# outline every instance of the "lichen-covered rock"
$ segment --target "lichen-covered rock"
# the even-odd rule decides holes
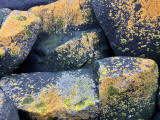
[[[1,26],[5,19],[9,14],[11,11],[11,10],[7,8],[2,8],[4,9],[0,9],[0,29],[1,27]]]
[[[9,8],[13,10],[26,10],[34,6],[39,5],[48,4],[52,2],[55,2],[57,0],[0,0],[0,8]]]
[[[8,98],[2,90],[0,87],[0,120],[19,120],[19,118],[17,109],[10,99]]]
[[[123,56],[127,56],[149,58],[154,59],[159,65],[160,57],[160,26],[159,24],[160,20],[159,15],[160,17],[160,1],[158,0],[124,0],[126,1],[120,0],[93,0],[92,3],[96,16],[100,23],[105,33],[109,40],[110,44],[114,51],[116,55]]]
[[[82,30],[94,28],[98,27],[98,25],[93,12],[90,0],[59,0],[55,2],[47,5],[44,5],[31,8],[29,11],[40,17],[42,21],[42,31],[50,33],[55,32],[68,32],[68,33],[73,30]]]
[[[101,119],[106,119],[111,120],[109,119],[120,120],[139,120],[137,119],[146,120],[150,120],[152,117],[154,113],[155,107],[155,97],[156,91],[158,87],[158,69],[157,65],[153,60],[140,58],[126,57],[111,57],[104,59],[100,60],[95,63],[95,71],[96,69],[98,75],[98,79],[100,83],[99,88],[99,97],[101,109],[100,109],[102,113]]]
[[[32,51],[27,60],[25,66],[21,71],[25,72],[46,71],[52,72],[53,71],[71,70],[80,68],[85,67],[90,67],[95,60],[103,58],[108,55],[107,54],[108,50],[106,42],[102,32],[100,29],[92,29],[94,30],[82,31],[77,31],[72,33],[72,35],[66,34],[53,34],[49,36],[45,36],[45,35],[37,42],[32,50]]]
[[[109,52],[108,46],[106,42],[107,42],[104,35],[95,18],[92,9],[90,0],[59,0],[59,1],[52,3],[48,5],[40,6],[31,8],[29,11],[40,17],[42,22],[41,34],[40,34],[30,55],[26,61],[22,66],[20,71],[26,72],[30,71],[35,72],[41,72],[46,71],[50,72],[55,71],[70,70],[92,66],[92,64],[95,60],[109,56],[108,54]]]
[[[55,117],[61,118],[76,119],[87,119],[94,118],[96,115],[96,105],[97,99],[96,88],[93,79],[93,72],[90,70],[86,69],[82,69],[82,70],[63,72],[57,73],[35,73],[15,75],[10,76],[2,78],[0,84],[0,85],[7,95],[9,95],[13,101],[14,101],[18,108],[29,112],[31,118],[35,118],[39,120],[48,120]]]
[[[21,63],[22,63],[24,59],[25,59],[34,43],[36,40],[37,36],[40,26],[40,19],[32,14],[28,12],[22,11],[12,11],[3,24],[0,30],[0,77],[11,72],[14,69]]]

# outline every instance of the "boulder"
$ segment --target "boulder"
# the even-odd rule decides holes
[[[17,66],[24,61],[27,56],[33,45],[36,40],[39,31],[40,25],[40,19],[32,14],[28,12],[22,11],[12,11],[3,24],[3,25],[0,30],[0,77],[2,77],[4,75],[9,73],[17,67],[19,67]]]
[[[11,10],[7,8],[2,8],[4,9],[0,9],[0,29],[1,27],[1,26],[5,19],[9,14],[11,11]]]
[[[37,5],[38,6],[39,5],[48,4],[52,2],[55,2],[57,0],[10,0],[12,1],[8,0],[1,0],[0,3],[0,8],[8,8],[14,10],[26,10],[32,7]]]
[[[104,35],[94,16],[91,5],[91,2],[83,0],[59,0],[59,1],[52,3],[48,5],[40,6],[31,8],[29,11],[40,17],[42,22],[41,32],[29,57],[21,67],[20,72],[48,72],[59,71],[70,70],[92,66],[92,64],[95,60],[103,58],[108,56],[109,51],[107,43]]]
[[[16,74],[6,77],[2,78],[0,82],[0,85],[7,95],[9,95],[19,109],[29,112],[30,118],[40,120],[47,120],[55,118],[64,119],[90,119],[96,117],[97,100],[96,88],[93,79],[93,75],[94,77],[92,70],[88,69],[82,69],[82,70],[62,72],[56,73],[46,73],[48,72],[23,74],[16,75]]]
[[[105,119],[110,120],[110,119],[121,120],[139,120],[137,119],[146,120],[150,120],[153,116],[155,111],[156,93],[158,86],[158,69],[157,65],[153,60],[133,57],[109,57],[111,58],[107,58],[100,60],[98,60],[95,64],[95,72],[96,70],[98,76],[97,80],[99,81],[99,97],[100,103],[101,119]]]
[[[5,94],[0,87],[0,120],[19,120],[18,112],[17,109],[13,103]]]
[[[80,31],[76,31],[71,34],[73,35],[65,34],[53,34],[48,36],[44,35],[37,40],[40,40],[36,42],[34,47],[33,48],[31,53],[25,63],[25,67],[22,67],[21,72],[37,72],[35,71],[41,72],[46,71],[51,72],[56,71],[54,72],[68,70],[72,70],[84,67],[92,67],[93,63],[98,59],[101,59],[108,55],[107,51],[108,47],[102,32],[101,29],[92,29],[94,30]]]
[[[121,56],[130,56],[135,57],[150,58],[155,60],[159,65],[160,57],[160,25],[159,26],[160,17],[159,19],[160,13],[160,1],[158,0],[145,0],[147,1],[139,0],[129,0],[125,1],[109,0],[93,0],[92,3],[96,16],[99,21],[100,24],[109,40],[111,46],[116,55]]]

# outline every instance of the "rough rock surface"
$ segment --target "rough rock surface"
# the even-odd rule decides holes
[[[64,72],[54,73],[48,73],[44,72],[40,73],[35,73],[15,75],[10,76],[2,78],[0,82],[0,85],[7,95],[9,95],[14,102],[18,108],[29,112],[31,117],[33,118],[37,118],[39,120],[47,120],[56,117],[60,118],[81,119],[87,119],[94,118],[96,115],[96,111],[95,113],[97,99],[96,88],[93,79],[93,74],[92,70],[88,69],[83,69],[81,70]]]
[[[3,24],[3,25],[0,30],[0,77],[11,72],[14,69],[21,63],[22,63],[28,54],[31,49],[31,48],[36,40],[37,36],[40,26],[40,19],[32,14],[28,12],[22,11],[12,11]]]
[[[158,0],[129,0],[125,1],[111,0],[93,0],[92,3],[96,16],[104,31],[109,40],[110,44],[116,55],[121,56],[133,56],[142,57],[154,59],[159,65],[160,57],[160,26],[159,24],[160,20],[159,15],[160,17],[160,1]]]
[[[155,106],[155,99],[156,91],[158,87],[157,82],[158,84],[158,69],[157,65],[153,60],[147,59],[138,58],[126,57],[111,57],[109,58],[103,59],[96,62],[95,67],[96,72],[97,70],[98,77],[99,83],[100,81],[99,90],[100,110],[102,110],[101,120],[102,119],[106,119],[111,120],[109,119],[124,120],[139,120],[137,119],[146,120],[151,120],[154,114]]]
[[[19,120],[19,118],[17,109],[10,99],[8,98],[2,90],[0,87],[0,120]]]
[[[20,71],[26,72],[31,71],[40,72],[46,71],[50,72],[54,71],[71,70],[81,68],[87,66],[92,66],[92,63],[96,60],[108,56],[109,51],[107,43],[105,37],[94,16],[91,5],[91,2],[83,0],[72,0],[74,1],[66,0],[59,0],[59,1],[52,3],[48,5],[40,6],[31,8],[29,11],[35,14],[41,18],[42,22],[42,27],[41,31],[46,33],[40,34],[30,55],[22,67],[24,69]]]
[[[0,9],[0,29],[1,27],[1,26],[4,21],[11,11],[11,10],[7,8],[2,8],[4,9]]]
[[[0,8],[9,8],[13,10],[26,10],[34,6],[39,5],[48,4],[57,0],[0,0]]]
[[[104,58],[108,53],[104,50],[107,50],[107,45],[105,39],[101,30],[99,29],[92,29],[94,30],[82,31],[77,31],[72,33],[72,35],[64,34],[54,34],[47,37],[48,36],[43,35],[40,40],[36,42],[31,54],[29,56],[26,62],[25,69],[21,70],[21,71],[26,72],[36,72],[36,71],[40,72],[47,71],[51,72],[56,71],[73,70],[79,68],[89,67],[93,65],[94,64],[92,63],[98,59]]]

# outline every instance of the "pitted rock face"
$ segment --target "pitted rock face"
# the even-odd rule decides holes
[[[40,19],[32,14],[28,12],[22,11],[15,11],[11,12],[7,19],[3,24],[3,25],[0,30],[0,76],[1,78],[4,74],[8,74],[9,73],[16,68],[19,64],[23,62],[24,58],[25,59],[34,43],[36,40],[37,35],[40,27]]]
[[[0,120],[19,120],[18,113],[17,109],[12,102],[5,94],[0,87]]]
[[[97,18],[99,21],[105,33],[108,38],[111,45],[116,55],[133,56],[151,58],[155,60],[159,63],[160,57],[160,46],[159,48],[160,42],[160,24],[159,26],[160,20],[160,1],[158,0],[129,0],[125,1],[119,0],[93,0],[92,4]]]
[[[149,120],[151,119],[154,113],[155,107],[155,99],[156,91],[158,87],[158,68],[156,64],[153,60],[147,59],[138,58],[126,57],[110,57],[112,58],[108,58],[97,61],[95,65],[95,69],[97,72],[99,79],[98,79],[100,83],[99,88],[99,97],[102,115],[102,119],[106,119],[129,120],[137,120],[135,119]]]
[[[81,70],[64,72],[56,73],[33,73],[27,74],[13,75],[8,77],[4,77],[0,83],[0,85],[7,95],[9,95],[14,102],[18,108],[29,112],[31,118],[35,118],[39,120],[47,120],[56,117],[60,118],[75,119],[85,119],[94,118],[96,115],[96,108],[97,96],[95,92],[96,87],[95,86],[93,79],[93,74],[91,70],[83,69]]]

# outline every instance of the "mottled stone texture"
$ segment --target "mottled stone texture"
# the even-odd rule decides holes
[[[18,108],[29,112],[31,118],[36,118],[39,120],[47,120],[56,117],[66,119],[64,118],[71,119],[90,119],[95,117],[96,115],[96,107],[97,99],[96,88],[93,79],[93,74],[92,70],[88,69],[83,69],[81,70],[64,72],[54,73],[34,73],[26,74],[14,75],[7,77],[2,78],[0,85],[7,95],[9,95],[14,102]]]
[[[1,88],[0,89],[0,120],[19,120],[18,112],[17,109],[10,99],[9,100],[8,96],[6,96],[4,92],[3,92]]]
[[[3,24],[3,25],[0,30],[0,77],[2,77],[4,75],[9,73],[17,67],[18,67],[19,64],[22,63],[29,53],[30,50],[36,40],[37,35],[40,27],[40,19],[36,17],[32,14],[28,12],[22,11],[15,11],[11,12],[7,19]]]
[[[149,58],[154,59],[159,65],[160,57],[160,25],[159,26],[160,18],[160,1],[158,0],[105,0],[93,0],[92,3],[96,16],[104,31],[109,40],[110,44],[114,51],[116,55],[123,56],[127,56]]]
[[[109,51],[107,42],[103,33],[94,15],[91,4],[90,0],[60,0],[58,1],[47,5],[34,7],[29,10],[29,11],[40,17],[42,22],[41,32],[30,55],[26,61],[22,66],[21,71],[26,72],[31,72],[29,71],[36,72],[46,72],[60,71],[77,69],[86,67],[91,66],[94,61],[109,56]]]
[[[1,26],[5,19],[9,14],[11,11],[11,10],[7,8],[2,8],[4,9],[0,9],[0,29],[1,27]]]
[[[100,83],[99,88],[100,109],[102,113],[101,118],[102,119],[106,119],[111,120],[109,119],[120,120],[150,120],[152,117],[154,113],[155,107],[155,96],[158,85],[158,68],[156,64],[153,60],[147,59],[138,58],[126,57],[110,57],[112,58],[108,58],[97,61],[95,65],[95,69],[97,72],[99,79],[98,79]]]
[[[103,58],[107,55],[107,51],[104,51],[108,49],[105,39],[101,30],[99,29],[92,29],[94,30],[81,31],[77,31],[72,33],[72,35],[66,34],[53,34],[49,36],[44,35],[40,37],[38,42],[37,42],[32,50],[32,52],[25,63],[24,72],[31,72],[38,71],[40,72],[47,71],[51,72],[56,71],[72,70],[84,67],[92,67],[93,63],[98,59]]]

